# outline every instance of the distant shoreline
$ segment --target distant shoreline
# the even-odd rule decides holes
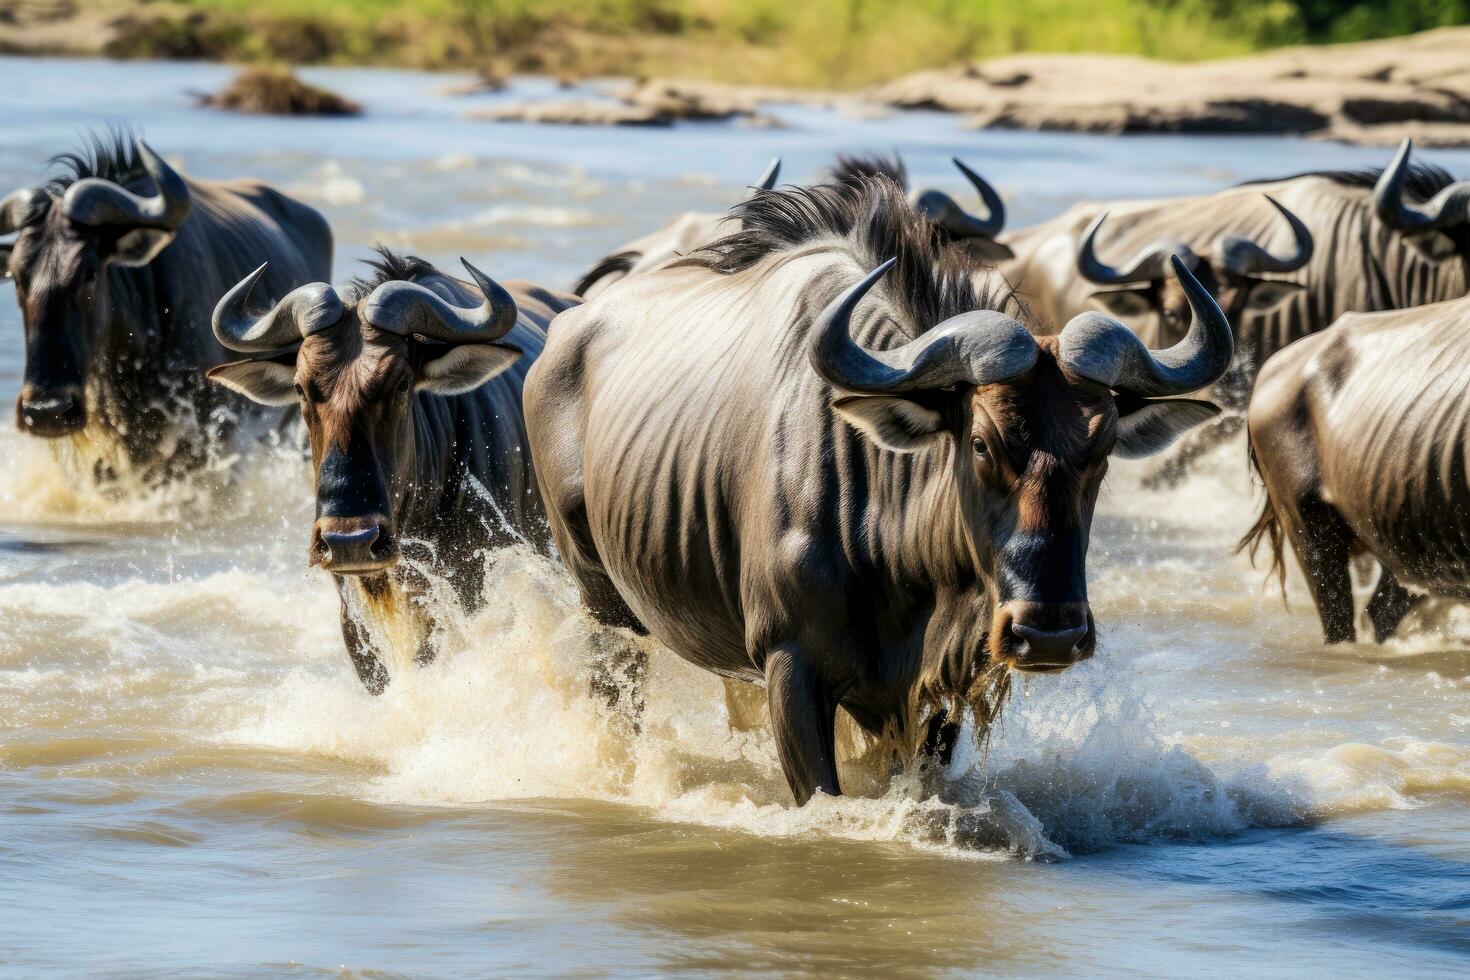
[[[1131,55],[1183,62],[1242,56],[1301,43],[1356,40],[1440,25],[1454,13],[1325,19],[1302,0],[1031,0],[1021,5],[994,0],[907,0],[899,4],[870,0],[524,0],[509,3],[480,0],[0,0],[0,52],[305,65],[367,65],[560,77],[678,77],[741,84],[855,90],[919,71],[995,57],[1052,53]]]
[[[1120,54],[1018,54],[902,73],[887,81],[840,91],[782,83],[779,71],[760,84],[701,80],[700,71],[647,74],[625,86],[620,102],[502,103],[478,116],[490,120],[602,125],[662,124],[679,119],[736,119],[752,125],[776,124],[759,110],[762,104],[821,103],[868,115],[910,107],[958,113],[976,128],[1113,133],[1187,133],[1280,134],[1384,146],[1412,136],[1424,147],[1470,147],[1470,30],[1469,25],[1352,44],[1291,47],[1210,61],[1174,62]],[[174,7],[164,0],[97,0],[84,6],[71,0],[0,1],[0,53],[319,64],[359,64],[343,41],[312,35],[305,20],[271,12],[275,0],[255,4],[266,12],[242,35],[234,0],[204,0],[203,9]],[[381,66],[479,72],[489,92],[509,73],[555,76],[569,83],[590,75],[634,77],[631,64],[663,64],[655,49],[683,52],[667,63],[688,67],[690,60],[708,56],[707,39],[693,28],[687,36],[649,31],[603,35],[568,27],[538,50],[539,33],[512,40],[490,61],[420,38],[411,58],[403,47],[379,50]],[[718,58],[735,64],[748,53],[738,43]],[[379,17],[373,31],[408,30]],[[409,11],[455,0],[419,0]],[[33,13],[5,15],[11,7]]]

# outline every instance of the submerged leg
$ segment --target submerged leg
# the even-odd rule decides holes
[[[385,667],[373,648],[369,639],[358,622],[350,614],[347,604],[344,599],[341,603],[341,627],[346,647],[360,680],[371,694],[380,696],[386,688],[389,678]]]
[[[765,662],[770,716],[781,764],[798,806],[803,805],[819,790],[830,795],[840,794],[835,755],[835,699],[797,648],[782,646],[771,651]]]
[[[1366,605],[1367,615],[1374,628],[1375,642],[1382,643],[1393,635],[1402,620],[1424,597],[1412,594],[1399,583],[1391,570],[1384,564],[1375,592]]]
[[[1293,520],[1287,522],[1288,533],[1319,613],[1325,642],[1329,644],[1353,641],[1356,636],[1350,570],[1350,548],[1355,536],[1339,513],[1332,507],[1314,495],[1302,501]]]
[[[420,626],[422,631],[414,658],[414,662],[419,666],[428,666],[437,658],[438,648],[433,642],[434,622],[427,619]]]
[[[594,633],[591,639],[592,654],[588,679],[590,692],[594,698],[606,704],[609,709],[624,715],[635,735],[641,730],[641,718],[645,705],[643,692],[648,663],[646,652],[627,636],[612,629],[602,629]]]
[[[939,710],[929,720],[927,733],[920,751],[922,756],[936,760],[942,768],[950,764],[961,729],[959,724],[950,720],[947,711]]]

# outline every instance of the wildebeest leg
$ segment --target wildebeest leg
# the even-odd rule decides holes
[[[371,694],[380,696],[386,688],[389,678],[386,670],[360,625],[350,614],[347,604],[344,600],[341,604],[341,624],[343,636],[350,657],[362,683]]]
[[[781,764],[797,804],[804,805],[818,790],[831,795],[840,794],[835,757],[835,719],[836,701],[798,649],[782,646],[770,651],[765,663],[770,716]]]
[[[572,573],[586,606],[595,619],[603,625],[631,630],[639,635],[647,635],[648,631],[628,605],[607,573],[595,545],[588,521],[585,504],[578,489],[575,493],[568,491],[562,511],[567,533],[566,539],[558,541],[564,562]]]
[[[589,688],[594,697],[604,702],[610,710],[624,712],[635,735],[641,730],[641,717],[645,705],[643,691],[648,663],[646,652],[627,636],[612,629],[602,629],[591,636],[592,659],[589,669]]]
[[[941,767],[949,766],[961,729],[960,725],[950,720],[946,711],[940,709],[929,720],[927,733],[921,748],[921,756],[936,760]]]
[[[1366,612],[1374,628],[1375,642],[1382,643],[1393,635],[1404,617],[1423,597],[1412,594],[1399,583],[1391,570],[1384,564],[1375,592],[1366,605]]]
[[[438,650],[433,641],[435,623],[433,619],[425,614],[423,620],[417,624],[420,631],[419,639],[414,658],[415,665],[426,666],[432,663],[437,657]]]
[[[1350,570],[1350,548],[1355,536],[1339,513],[1314,494],[1299,502],[1295,520],[1287,521],[1287,530],[1298,560],[1302,567],[1321,620],[1325,643],[1330,644],[1353,641],[1356,636]]]

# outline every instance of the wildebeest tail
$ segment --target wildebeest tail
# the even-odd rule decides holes
[[[607,275],[615,273],[626,274],[631,270],[642,254],[633,250],[608,255],[576,282],[572,289],[573,295],[582,296],[587,289]]]
[[[1272,562],[1266,574],[1276,573],[1284,601],[1286,596],[1286,569],[1284,559],[1284,530],[1278,513],[1268,489],[1263,489],[1264,500],[1260,514],[1253,525],[1241,539],[1237,548],[1237,553],[1247,552],[1254,565],[1255,555],[1263,541],[1268,542]],[[1249,464],[1252,471],[1259,477],[1260,471],[1254,444],[1249,447]]]

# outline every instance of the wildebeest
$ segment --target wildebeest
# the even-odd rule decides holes
[[[1084,570],[1091,516],[1109,454],[1147,455],[1217,410],[1207,403],[1168,398],[1208,386],[1226,369],[1232,350],[1230,327],[1203,287],[1175,263],[1199,316],[1180,345],[1155,355],[1119,322],[1096,312],[1080,316],[1058,336],[1038,340],[976,282],[968,255],[937,237],[894,182],[882,178],[762,193],[735,209],[742,231],[559,317],[526,385],[526,410],[538,475],[559,551],[599,620],[648,631],[684,658],[719,675],[764,683],[782,764],[797,802],[839,790],[834,755],[834,712],[840,704],[864,730],[914,750],[943,709],[977,708],[990,669],[1057,670],[1091,655],[1096,641]]]
[[[1239,332],[1250,318],[1271,311],[1303,288],[1300,283],[1273,277],[1295,272],[1306,266],[1314,252],[1313,236],[1300,219],[1274,197],[1256,189],[1237,188],[1204,197],[1079,204],[1053,220],[1010,234],[1003,239],[1017,257],[998,266],[1044,331],[1053,332],[1081,312],[1099,308],[1125,321],[1149,346],[1165,346],[1180,339],[1193,318],[1184,292],[1168,273],[1172,258],[1180,258],[1211,293]],[[1099,257],[1098,238],[1106,228],[1107,253],[1131,257],[1116,267]],[[1291,240],[1277,255],[1266,245],[1279,226]]]
[[[737,229],[731,214],[688,212],[664,228],[629,243],[597,262],[572,289],[574,293],[589,299],[622,278],[647,272],[679,257],[688,255]],[[935,188],[911,193],[911,205],[946,237],[961,243],[977,261],[989,265],[1013,254],[995,240],[1005,224],[1005,210],[1001,197],[985,180],[956,157],[952,161],[974,187],[987,211],[983,218],[965,211],[949,194]],[[905,168],[898,159],[840,155],[829,177],[830,182],[845,183],[882,175],[902,186],[906,184]],[[781,161],[774,159],[755,187],[757,193],[775,188]]]
[[[316,488],[316,515],[308,550],[309,562],[333,573],[342,600],[342,633],[359,677],[371,693],[381,693],[389,678],[380,654],[353,615],[353,608],[388,625],[407,616],[420,663],[432,658],[432,623],[406,601],[422,584],[398,563],[405,546],[435,573],[449,578],[468,608],[480,604],[483,550],[522,541],[548,552],[550,539],[536,485],[520,402],[526,370],[541,351],[550,319],[578,300],[524,283],[498,284],[466,262],[473,284],[451,278],[423,260],[382,251],[373,279],[355,281],[345,298],[326,282],[300,286],[257,316],[246,305],[264,276],[264,266],[228,291],[214,312],[214,330],[221,343],[238,351],[268,354],[264,359],[236,361],[210,369],[209,378],[267,405],[299,405],[308,430]]]
[[[1466,461],[1470,448],[1470,298],[1406,310],[1347,315],[1327,330],[1289,346],[1263,364],[1247,413],[1251,456],[1268,492],[1262,514],[1241,545],[1253,551],[1265,539],[1284,583],[1283,548],[1288,539],[1306,576],[1328,644],[1355,639],[1354,604],[1349,567],[1352,556],[1367,551],[1383,568],[1366,610],[1379,643],[1391,635],[1417,599],[1404,584],[1441,596],[1470,599],[1470,497],[1466,482]]]
[[[727,217],[726,213],[686,212],[662,228],[627,243],[612,253],[600,259],[572,286],[572,293],[590,299],[624,278],[645,272],[677,257],[688,254],[716,239]],[[758,192],[774,188],[779,177],[781,161],[777,158],[772,160],[753,188]]]
[[[1099,305],[1124,319],[1152,346],[1174,342],[1188,323],[1186,304],[1164,275],[1166,257],[1179,256],[1193,264],[1202,282],[1212,287],[1236,329],[1238,349],[1257,364],[1300,337],[1322,330],[1344,313],[1405,308],[1464,296],[1470,286],[1470,216],[1466,212],[1467,187],[1436,167],[1410,166],[1411,142],[1405,141],[1390,166],[1381,172],[1324,172],[1248,183],[1210,195],[1166,200],[1078,205],[1053,221],[1003,237],[1018,257],[1000,268],[1040,320],[1060,325],[1079,312]]]
[[[0,234],[20,232],[12,244],[0,248],[15,286],[25,329],[25,365],[16,416],[20,429],[35,436],[60,437],[82,433],[102,442],[99,468],[122,462],[150,483],[189,471],[206,461],[211,441],[253,407],[203,380],[203,370],[229,356],[209,332],[210,313],[217,297],[264,260],[272,263],[265,287],[282,292],[301,282],[329,277],[332,257],[332,233],[320,213],[260,183],[195,181],[182,178],[145,144],[118,133],[109,141],[95,137],[90,150],[57,157],[70,171],[45,186],[16,191],[0,203]]]

